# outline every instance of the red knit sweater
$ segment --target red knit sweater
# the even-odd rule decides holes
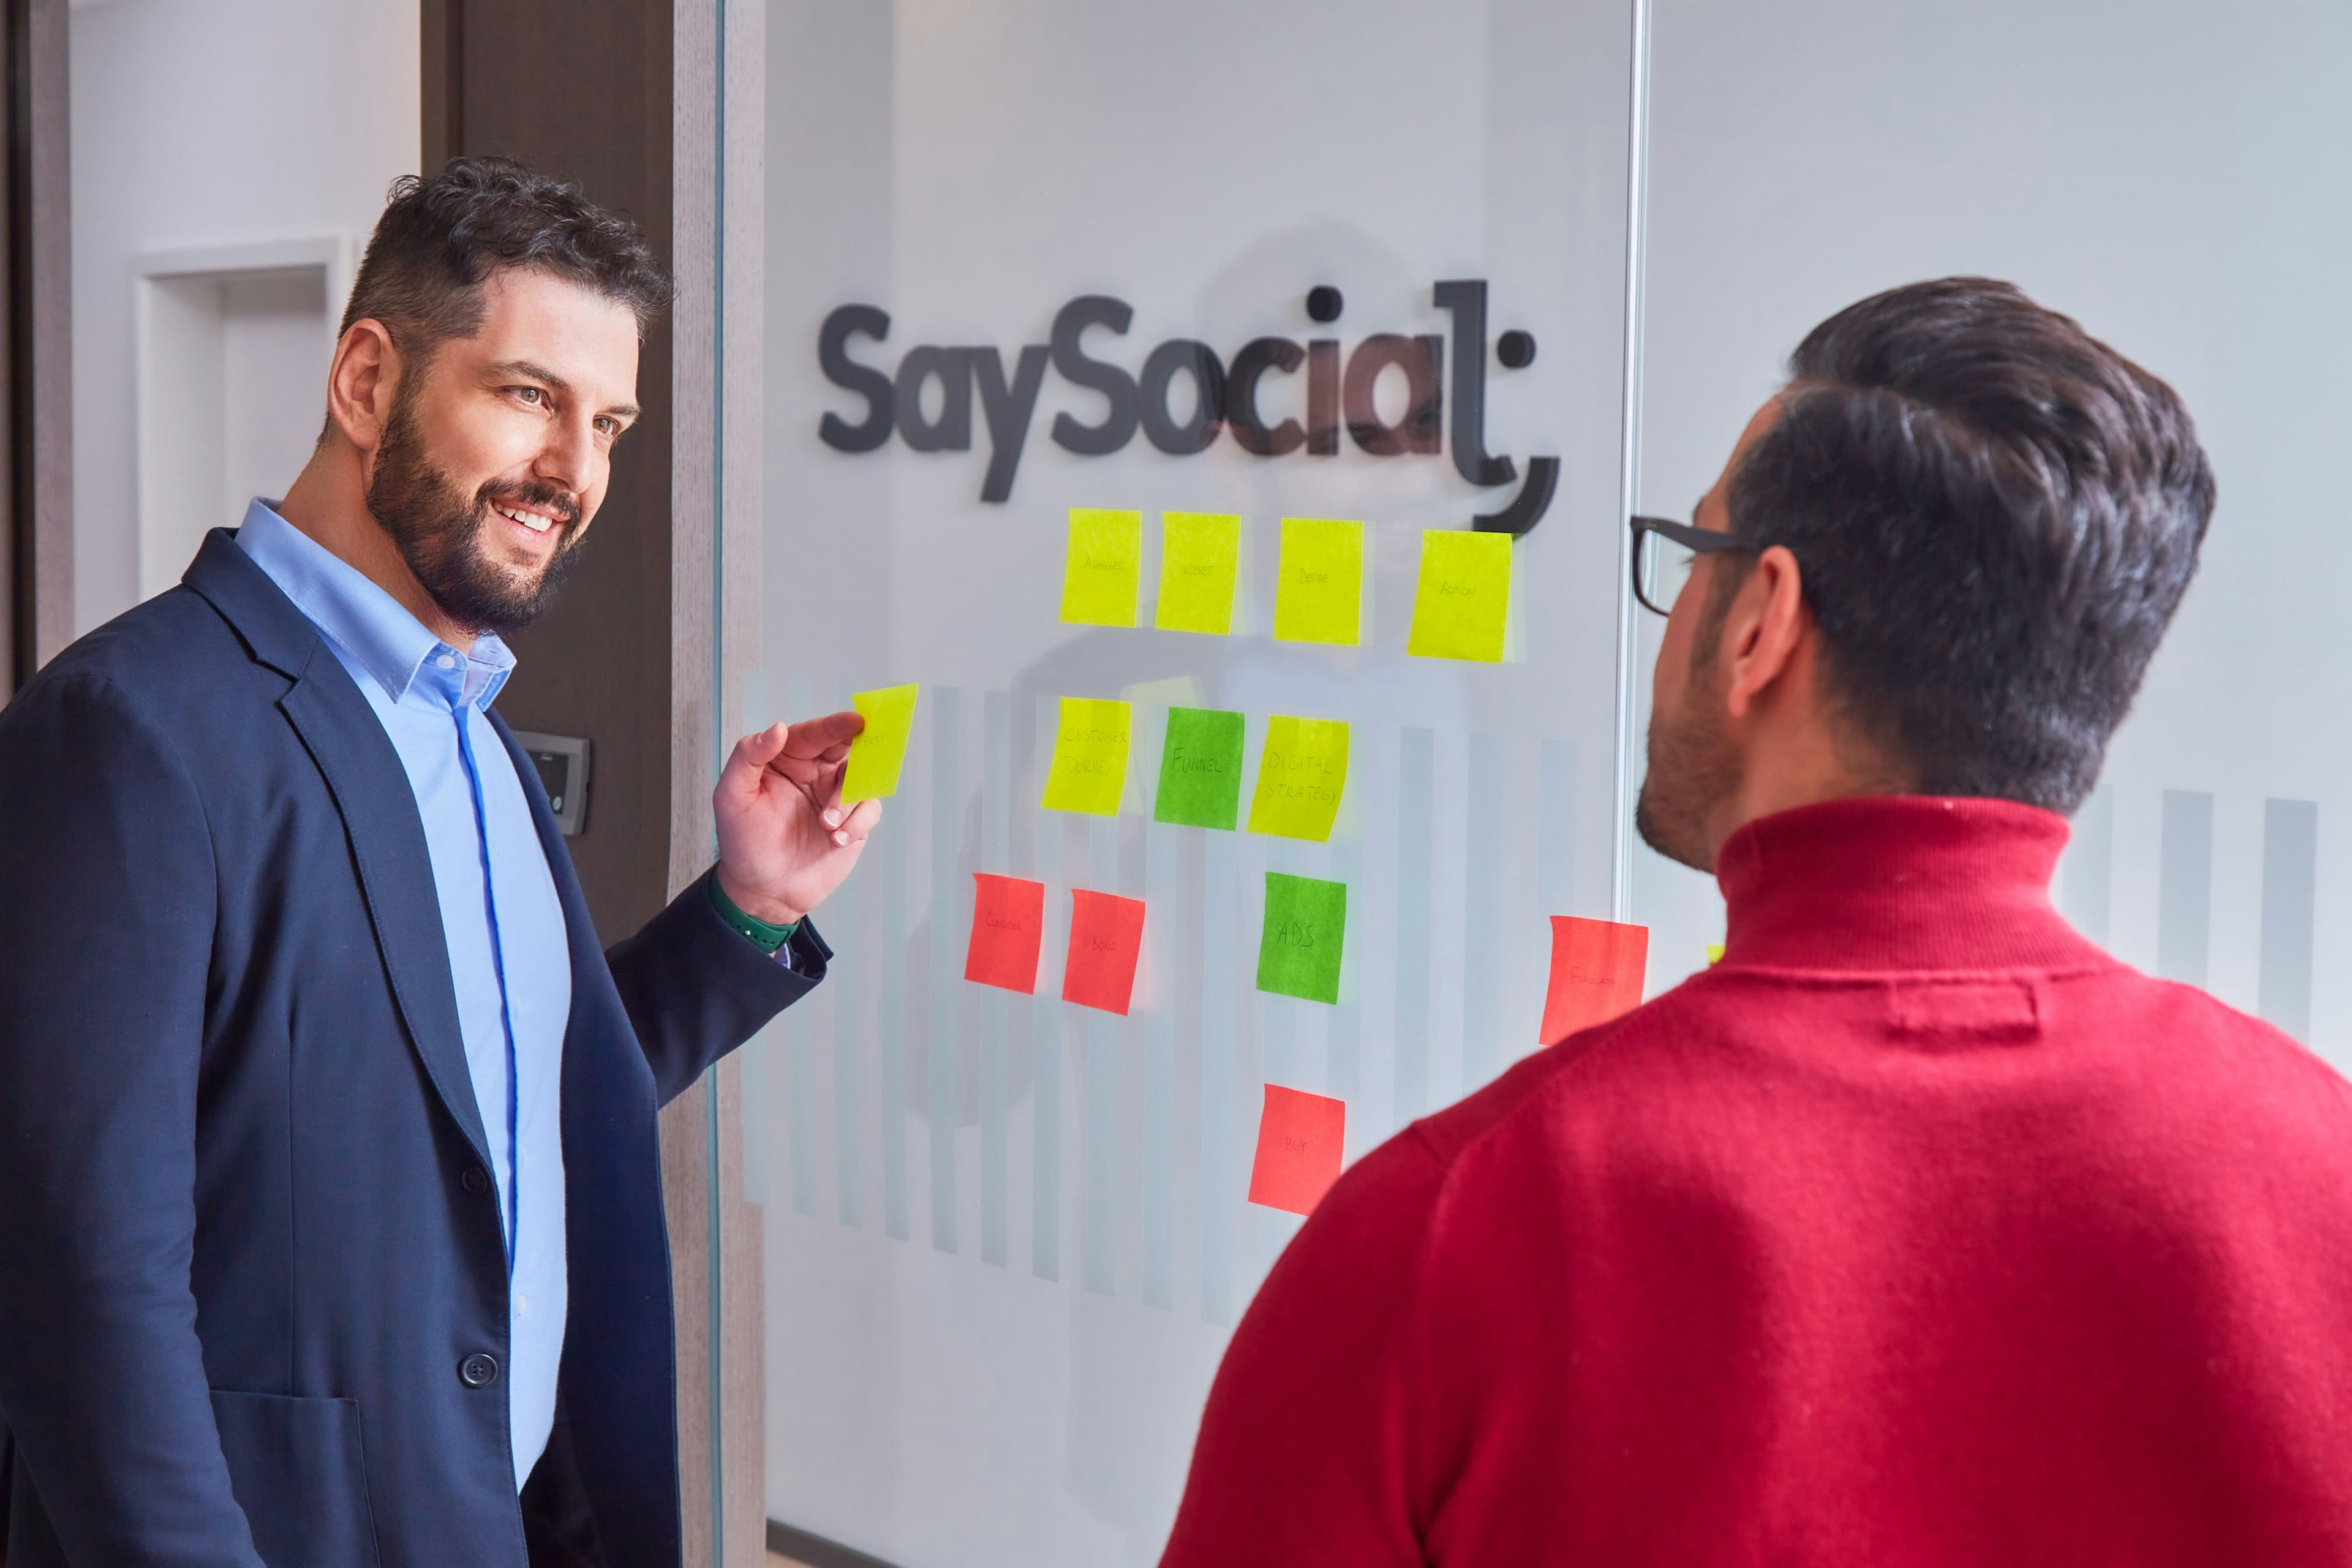
[[[1724,962],[1631,1015],[1540,1051],[1465,1101],[1411,1127],[1343,1175],[1279,1261],[1237,1331],[1210,1396],[1169,1565],[1579,1564],[2339,1564],[2352,1563],[2352,1087],[2283,1035],[2189,988],[2145,978],[2074,933],[2046,898],[2063,820],[2006,802],[1906,798],[1824,804],[1752,823],[1727,844],[1718,871],[1730,910]]]

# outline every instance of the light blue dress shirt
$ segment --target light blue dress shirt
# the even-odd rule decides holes
[[[513,654],[494,636],[478,638],[469,656],[441,642],[383,589],[255,499],[236,542],[322,633],[383,724],[407,773],[425,832],[470,1077],[488,1143],[508,1239],[509,1342],[506,1378],[514,1475],[518,1490],[544,1449],[551,1426],[567,1308],[565,1200],[560,1116],[561,1058],[572,986],[564,918],[520,775],[485,712],[514,666]]]

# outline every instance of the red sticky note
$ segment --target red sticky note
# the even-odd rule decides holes
[[[1539,1042],[1552,1044],[1573,1033],[1617,1016],[1641,1005],[1645,980],[1648,931],[1645,926],[1555,915],[1550,918],[1553,935],[1551,963]]]
[[[1062,999],[1124,1016],[1128,1013],[1138,963],[1146,906],[1142,900],[1085,889],[1073,889],[1074,909]]]
[[[1267,1083],[1247,1201],[1302,1215],[1309,1213],[1339,1175],[1343,1152],[1346,1106],[1345,1101]]]
[[[977,890],[965,972],[966,980],[1034,994],[1042,940],[1045,887],[1040,881],[974,872]]]

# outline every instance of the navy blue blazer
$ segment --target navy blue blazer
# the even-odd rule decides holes
[[[509,1458],[505,1252],[482,1127],[468,1076],[425,836],[402,763],[357,687],[310,623],[221,529],[211,534],[181,585],[87,636],[50,664],[0,714],[0,1410],[16,1438],[7,1564],[440,1568],[556,1562],[670,1564],[680,1559],[670,1280],[656,1142],[656,1109],[821,978],[828,952],[804,922],[793,972],[723,925],[698,882],[633,937],[602,954],[561,837],[536,787],[527,790],[567,921],[573,989],[561,1076],[571,1293],[554,1436],[520,1503]],[[501,721],[499,729],[526,781],[536,775]]]

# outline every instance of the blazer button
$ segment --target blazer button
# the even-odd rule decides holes
[[[487,1194],[491,1189],[488,1175],[478,1166],[468,1166],[461,1174],[461,1184],[466,1192],[478,1196]]]
[[[499,1367],[495,1357],[486,1353],[478,1352],[467,1356],[461,1363],[458,1370],[461,1380],[470,1388],[479,1388],[488,1385],[498,1378]]]

